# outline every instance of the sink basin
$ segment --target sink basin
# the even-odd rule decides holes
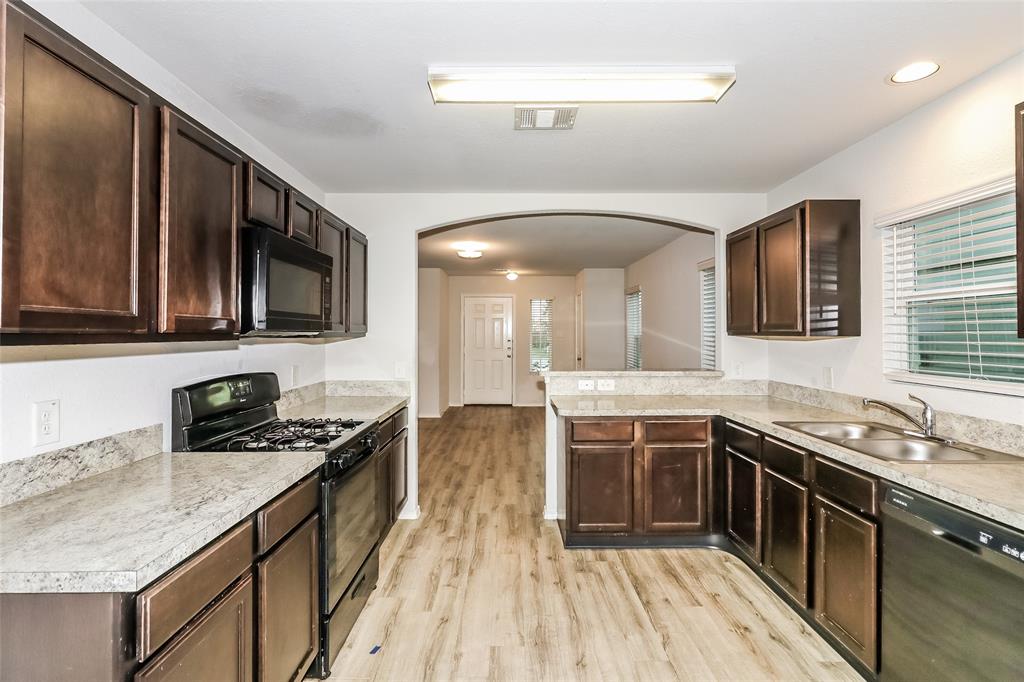
[[[972,462],[995,461],[1022,461],[1012,455],[961,443],[953,444],[917,437],[895,427],[873,422],[774,422],[777,424],[876,458],[892,461],[923,462]]]
[[[871,422],[780,422],[779,424],[787,427],[822,439],[838,441],[849,439],[891,439],[902,435],[899,430],[884,425]]]

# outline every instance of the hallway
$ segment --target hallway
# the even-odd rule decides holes
[[[331,680],[369,679],[392,680],[670,680],[679,679],[786,680],[861,679],[845,662],[733,556],[710,550],[563,550],[556,523],[543,520],[544,409],[476,406],[449,409],[442,419],[420,420],[420,497],[423,516],[417,521],[399,521],[382,551],[379,583],[335,664]]]

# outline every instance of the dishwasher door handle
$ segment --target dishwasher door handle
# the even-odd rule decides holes
[[[979,556],[982,554],[982,548],[978,545],[940,528],[933,528],[930,533],[935,537],[946,541]]]

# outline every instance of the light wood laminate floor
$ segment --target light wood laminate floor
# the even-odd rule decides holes
[[[739,561],[726,553],[708,549],[564,550],[555,522],[543,521],[544,408],[469,407],[449,409],[441,420],[420,420],[421,519],[398,522],[382,549],[380,581],[335,664],[331,680],[366,679],[393,680],[859,680],[856,672]]]

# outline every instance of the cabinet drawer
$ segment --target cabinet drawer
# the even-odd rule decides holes
[[[402,429],[407,427],[408,423],[408,408],[403,408],[396,412],[392,418],[393,426],[393,430],[395,434],[398,434]]]
[[[781,474],[795,480],[803,482],[808,481],[809,456],[807,452],[791,445],[774,439],[768,436],[764,436],[762,444],[762,460],[766,466]]]
[[[756,460],[760,460],[760,435],[756,432],[739,425],[732,422],[726,422],[726,443],[735,452]]]
[[[253,526],[252,521],[246,521],[181,565],[155,583],[138,594],[136,601],[137,629],[137,648],[139,661],[145,660],[204,608],[232,582],[250,568],[252,562]]]
[[[571,431],[571,440],[575,442],[586,442],[605,441],[628,442],[633,441],[634,431],[633,421],[629,420],[610,421],[606,420],[599,421],[573,420]]]
[[[396,431],[394,427],[394,418],[388,418],[380,421],[378,432],[378,440],[380,445],[386,445],[394,436]]]
[[[645,439],[646,443],[671,442],[678,442],[682,441],[706,443],[708,436],[708,420],[705,418],[695,419],[647,420],[643,421]]]
[[[319,500],[319,475],[313,475],[300,482],[258,511],[256,515],[257,550],[260,555],[266,552],[317,509]]]
[[[252,644],[253,589],[251,576],[247,576],[215,605],[170,643],[164,651],[135,674],[134,682],[185,682],[193,680],[221,680],[227,682],[249,682],[253,679]]]
[[[815,458],[815,484],[818,492],[848,505],[864,513],[874,516],[878,514],[877,499],[877,480],[827,459]]]

